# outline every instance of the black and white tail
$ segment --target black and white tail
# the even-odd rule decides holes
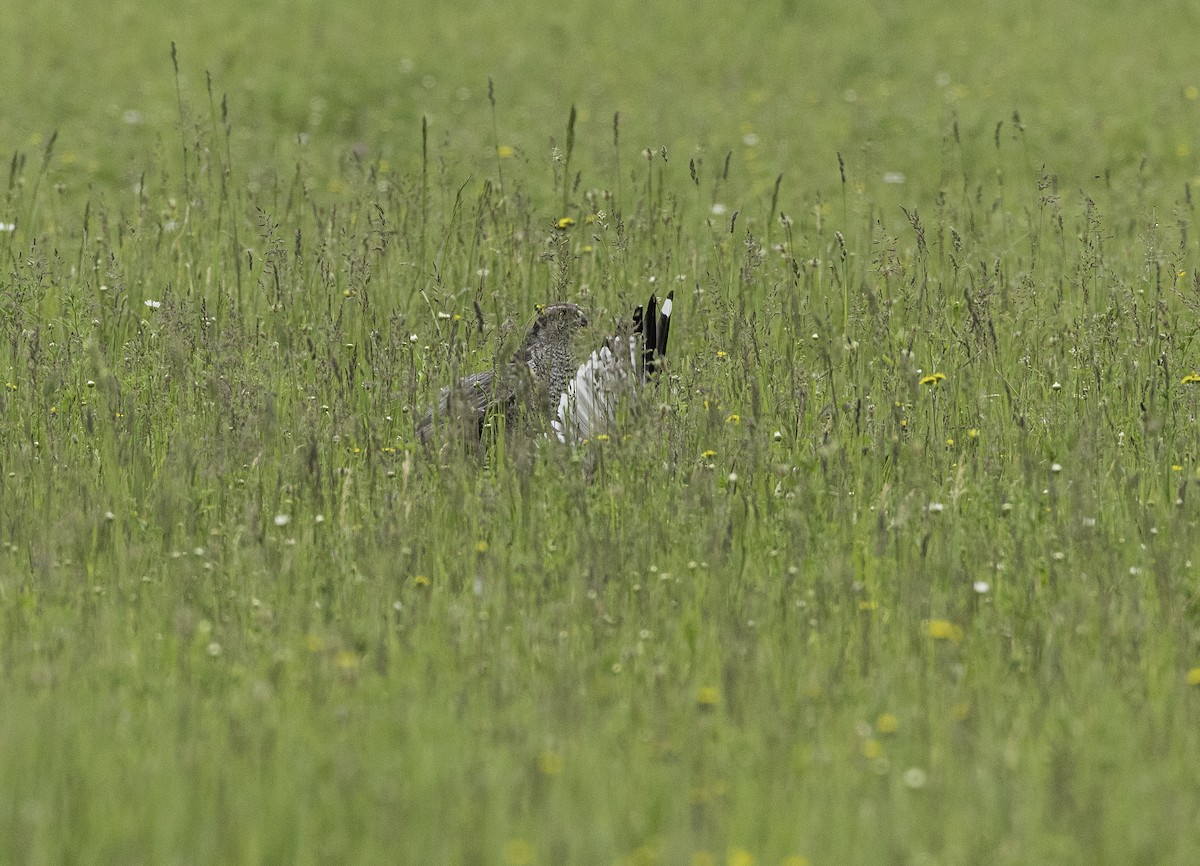
[[[656,296],[652,295],[643,309],[640,305],[634,311],[632,331],[628,335],[610,338],[580,366],[560,397],[552,426],[560,442],[577,442],[607,431],[615,424],[617,408],[623,400],[635,401],[639,390],[651,380],[665,358],[673,305],[673,291],[666,296],[660,307]]]

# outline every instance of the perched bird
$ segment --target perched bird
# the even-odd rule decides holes
[[[573,349],[576,336],[589,323],[581,308],[568,302],[542,306],[525,340],[505,366],[464,377],[454,386],[441,391],[436,405],[417,425],[417,434],[424,443],[432,441],[435,425],[449,425],[468,441],[480,441],[490,418],[500,414],[509,428],[527,418],[548,423],[560,442],[575,442],[611,428],[619,403],[632,397],[653,376],[665,354],[674,293],[670,293],[660,308],[653,294],[644,309],[640,306],[635,310],[631,332],[609,338],[580,365]]]

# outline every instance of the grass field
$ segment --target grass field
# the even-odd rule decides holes
[[[0,153],[0,481],[0,863],[193,864],[224,863],[669,864],[1192,864],[1200,847],[1200,234],[1200,89],[1195,2],[910,4],[769,2],[741,11],[703,0],[685,13],[630,3],[481,4],[210,3],[183,16],[172,3],[33,3],[1,20]],[[644,410],[615,436],[572,449],[511,436],[484,461],[419,448],[413,427],[442,385],[493,363],[548,299],[584,304],[600,338],[652,291],[677,293],[670,366]]]

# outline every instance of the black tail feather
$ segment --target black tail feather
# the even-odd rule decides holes
[[[658,367],[665,356],[670,328],[674,290],[667,294],[660,307],[656,294],[652,294],[644,307],[640,305],[635,308],[633,319],[633,333],[641,340],[641,348],[638,373],[640,380],[644,382],[657,371]]]
[[[656,295],[652,294],[647,303],[643,322],[642,335],[643,358],[642,365],[642,379],[654,372],[655,366],[655,352],[657,344],[658,303]]]
[[[660,310],[659,320],[657,330],[657,339],[655,345],[655,352],[658,357],[665,357],[668,338],[670,328],[673,303],[673,290],[667,294]]]

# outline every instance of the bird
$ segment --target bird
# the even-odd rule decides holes
[[[575,444],[612,428],[618,407],[626,400],[635,400],[637,392],[655,376],[665,356],[673,303],[673,291],[660,304],[653,293],[645,306],[636,307],[629,331],[608,338],[579,365],[574,350],[577,335],[590,324],[582,308],[569,301],[539,306],[535,320],[521,345],[504,366],[471,374],[440,392],[436,403],[417,424],[416,432],[422,443],[433,444],[435,427],[446,424],[467,441],[481,442],[490,420],[501,415],[508,430],[529,419],[545,424],[560,442]]]

